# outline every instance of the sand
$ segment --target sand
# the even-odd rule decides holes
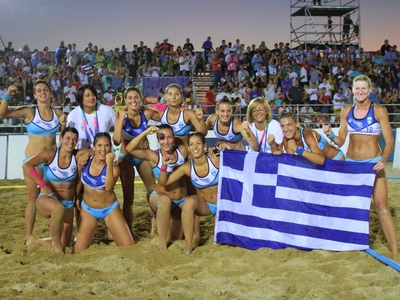
[[[400,273],[381,263],[362,251],[351,252],[303,251],[292,249],[279,250],[263,249],[252,251],[236,247],[213,244],[213,217],[201,218],[201,235],[200,246],[189,255],[183,255],[184,241],[175,241],[164,254],[158,251],[157,238],[149,234],[150,224],[149,210],[144,197],[144,185],[136,184],[136,197],[134,210],[135,216],[135,245],[131,247],[117,247],[115,243],[101,239],[107,231],[101,223],[94,242],[90,249],[74,254],[71,247],[66,249],[66,255],[61,255],[38,245],[24,246],[24,211],[26,203],[26,190],[22,189],[0,189],[0,299],[7,299],[348,299],[397,299],[400,294]],[[386,256],[391,256],[375,213],[372,209],[370,242],[371,248]],[[398,235],[400,235],[400,180],[390,180],[389,185],[389,195],[391,210],[395,218]],[[34,232],[37,237],[48,237],[48,221],[38,215]],[[2,180],[0,186],[23,185],[22,180]],[[400,170],[392,170],[390,163],[387,167],[387,176],[400,177]],[[120,184],[116,189],[119,199],[122,199]]]

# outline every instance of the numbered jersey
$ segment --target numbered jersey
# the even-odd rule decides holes
[[[348,133],[351,134],[377,135],[380,135],[381,131],[381,127],[379,123],[374,116],[374,103],[371,103],[369,110],[367,114],[363,119],[359,119],[355,118],[354,113],[354,104],[351,108],[347,117],[347,123]]]

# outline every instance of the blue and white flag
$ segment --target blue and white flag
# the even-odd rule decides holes
[[[221,154],[217,212],[215,231],[215,242],[229,244],[251,249],[263,248],[282,249],[288,247],[306,250],[313,249],[322,249],[336,251],[365,250],[369,248],[369,217],[371,198],[375,175],[372,163],[360,163],[326,160],[323,165],[316,165],[299,156],[284,154],[277,156],[265,153],[224,150]]]

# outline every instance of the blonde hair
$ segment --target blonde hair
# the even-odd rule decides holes
[[[271,121],[272,119],[273,118],[271,109],[267,100],[263,97],[257,97],[250,101],[249,105],[248,106],[246,115],[246,119],[249,123],[253,123],[254,121],[254,119],[252,115],[253,110],[260,104],[264,106],[266,110],[267,116],[266,114],[267,123]]]
[[[184,100],[184,96],[182,87],[179,85],[175,83],[171,83],[173,84],[169,84],[165,89],[165,95],[167,95],[169,89],[172,88],[176,88],[178,89],[181,96],[181,102],[185,102]]]
[[[356,76],[353,80],[353,86],[356,82],[360,81],[364,81],[368,83],[369,88],[371,88],[372,84],[371,81],[369,77],[365,75],[360,75]]]

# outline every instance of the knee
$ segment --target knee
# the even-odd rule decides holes
[[[184,202],[184,203],[181,208],[182,212],[193,212],[195,210],[197,201],[193,198],[192,197],[188,197]]]
[[[168,196],[162,195],[163,196],[158,196],[157,202],[158,206],[159,207],[163,207],[163,208],[167,207],[171,207],[171,200]]]

